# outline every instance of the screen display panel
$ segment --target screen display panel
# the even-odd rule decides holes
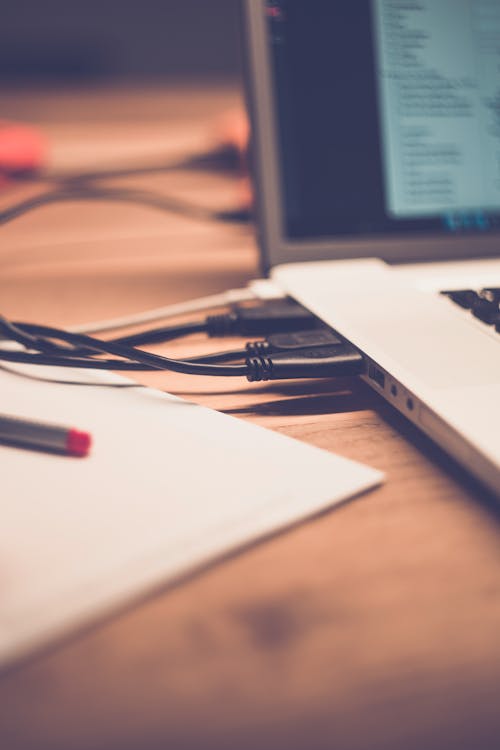
[[[492,0],[266,0],[266,16],[273,72],[285,233],[289,239],[417,234],[492,233],[500,230],[500,1]]]

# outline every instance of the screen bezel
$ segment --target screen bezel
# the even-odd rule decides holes
[[[354,238],[337,236],[291,240],[286,235],[279,158],[279,132],[274,102],[272,64],[266,14],[266,0],[241,0],[242,4],[246,58],[247,99],[252,129],[252,161],[261,258],[261,266],[266,273],[275,265],[292,262],[377,257],[390,262],[411,262],[496,256],[500,255],[500,236],[498,232],[490,234],[447,235],[432,233],[421,234],[412,237],[407,234],[367,236]]]

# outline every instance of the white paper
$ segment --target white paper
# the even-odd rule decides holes
[[[283,436],[150,389],[124,389],[65,386],[30,381],[0,370],[0,413],[66,425],[91,432],[94,444],[90,457],[78,459],[0,445],[0,665],[20,657],[39,646],[228,551],[319,512],[380,483],[381,473]],[[125,382],[113,375],[80,373],[76,376],[96,381]]]

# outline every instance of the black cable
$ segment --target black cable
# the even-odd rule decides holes
[[[306,309],[292,300],[271,301],[254,306],[238,304],[233,305],[231,311],[222,315],[208,316],[202,320],[174,326],[165,326],[126,336],[110,339],[113,343],[134,346],[163,342],[196,333],[204,332],[213,337],[220,335],[254,335],[264,332],[270,334],[264,341],[249,343],[244,350],[236,350],[183,359],[186,362],[196,364],[217,364],[244,359],[249,356],[258,356],[276,351],[287,350],[337,343],[339,339]],[[76,347],[70,343],[67,333],[63,346],[58,346],[55,341],[50,341],[50,349],[37,347],[33,337],[51,337],[54,329],[41,325],[18,322],[14,324],[4,319],[3,324],[8,330],[11,338],[26,347],[70,357],[87,357],[95,353],[94,349]]]
[[[133,346],[164,342],[185,336],[206,331],[206,324],[202,322],[195,322],[155,329],[141,333],[109,339],[113,342]],[[38,337],[49,335],[47,327],[34,324],[18,323],[12,323],[4,319],[3,324],[11,331],[12,339],[29,349],[34,348],[40,351],[46,351],[35,344],[38,341],[43,341]],[[63,347],[59,347],[51,341],[47,346],[47,353],[59,353],[69,356],[86,356],[95,350],[71,347],[69,350],[67,342]]]
[[[342,356],[345,352],[345,342],[334,332],[326,326],[313,330],[298,331],[288,333],[272,334],[264,340],[247,343],[244,349],[230,350],[195,357],[185,358],[185,362],[204,364],[212,364],[245,360],[249,357],[256,357],[281,353],[293,354],[300,351],[302,357],[306,354],[315,355],[312,349],[323,350],[327,347],[330,353],[334,350]],[[73,381],[56,380],[27,375],[26,376],[38,380],[63,384],[75,384]],[[121,360],[111,360],[106,369],[111,369],[124,364]],[[127,369],[143,369],[142,365],[133,364],[133,366],[127,365]],[[43,333],[43,328],[30,324],[29,328]],[[95,367],[95,360],[89,360],[89,367]],[[76,384],[85,385],[90,384],[78,381]],[[15,370],[7,370],[16,374]],[[173,326],[171,330],[177,330]],[[109,385],[104,383],[99,385]],[[105,360],[96,360],[102,362]]]
[[[4,332],[9,334],[7,338],[16,342],[28,349],[32,349],[50,354],[74,357],[87,357],[97,353],[95,349],[83,348],[78,348],[65,341],[63,345],[58,345],[55,341],[44,338],[52,335],[53,329],[43,325],[19,322],[14,323],[3,318],[2,323]],[[197,322],[157,329],[137,334],[110,339],[111,342],[132,346],[150,343],[163,342],[191,334],[206,331],[206,325],[202,322]],[[222,362],[224,358],[215,357]]]
[[[315,350],[308,349],[291,353],[284,352],[269,356],[249,357],[243,366],[224,366],[196,364],[185,361],[167,360],[168,364],[149,366],[132,362],[55,357],[19,352],[0,351],[0,360],[20,363],[57,366],[84,369],[127,370],[171,370],[187,374],[225,376],[244,376],[251,382],[290,379],[310,379],[355,376],[365,373],[366,367],[362,355],[350,346],[326,347]]]
[[[111,188],[79,187],[65,190],[50,191],[20,202],[0,212],[0,225],[10,222],[40,207],[63,202],[100,200],[132,203],[141,205],[203,221],[224,221],[232,223],[241,223],[249,220],[250,216],[248,211],[238,209],[234,210],[218,211],[207,208],[170,196],[162,196],[154,193],[121,188]]]
[[[73,333],[48,326],[21,324],[13,325],[0,316],[0,333],[20,342],[25,339],[25,331],[31,334],[28,342],[36,349],[40,336],[49,338],[54,346],[57,340],[75,347],[63,353],[40,353],[0,351],[0,358],[8,361],[61,366],[101,369],[141,369],[170,370],[184,374],[230,376],[246,376],[250,382],[287,379],[336,377],[358,375],[366,371],[364,357],[353,347],[331,331],[323,329],[281,334],[267,341],[250,343],[247,347],[244,365],[226,365],[208,364],[203,358],[195,360],[175,360],[148,352],[114,341],[103,341],[87,335]],[[91,356],[81,356],[81,351],[96,352],[117,356],[124,360],[95,359]],[[235,352],[210,355],[220,361],[225,360]],[[41,342],[41,348],[46,349],[45,343]]]
[[[65,357],[69,356],[80,357],[88,357],[94,354],[100,354],[95,349],[83,348],[78,349],[67,342],[61,345],[50,339],[50,327],[33,324],[13,323],[0,315],[0,329],[10,334],[7,338],[20,344],[25,348],[34,350],[53,356],[61,355]]]
[[[9,338],[15,341],[28,349],[36,349],[42,352],[49,352],[54,351],[54,345],[50,342],[42,338],[35,336],[24,328],[20,327],[4,318],[3,323],[5,329],[10,334]]]
[[[144,332],[111,339],[114,342],[132,346],[150,344],[170,341],[174,339],[197,333],[205,333],[207,330],[206,322],[201,321],[179,325],[163,327]]]
[[[117,356],[127,360],[149,366],[157,370],[169,370],[186,374],[211,375],[231,377],[247,375],[247,367],[243,365],[219,365],[192,363],[171,359],[111,341],[106,342],[83,334],[72,333],[48,326],[36,326],[40,330],[45,330],[45,335],[51,338],[70,343],[78,349],[83,348]],[[0,315],[0,333],[9,338],[12,334],[7,321]],[[79,361],[77,357],[72,358],[70,349],[67,356],[66,366],[72,366],[70,362]],[[1,354],[5,358],[6,351]],[[8,361],[16,361],[9,358]],[[16,354],[11,352],[7,354]]]
[[[174,326],[164,326],[147,330],[139,333],[110,339],[110,342],[132,346],[136,346],[164,342],[196,333],[205,333],[211,337],[264,335],[288,334],[298,336],[297,330],[304,330],[301,347],[307,345],[310,339],[304,338],[307,330],[325,330],[325,326],[305,308],[291,299],[269,301],[251,306],[240,304],[234,304],[229,312],[213,316],[208,316],[204,319]],[[29,336],[51,337],[50,329],[45,326],[20,322],[13,324],[4,320],[4,326],[15,325],[18,330]],[[73,356],[86,356],[93,351],[90,348],[67,350],[67,337],[65,347],[58,347],[53,341],[50,345],[52,351]],[[229,357],[224,357],[224,352],[216,355],[214,361],[228,361]],[[29,348],[29,344],[24,341],[22,337],[17,337],[11,333],[11,337]],[[249,349],[242,355],[261,353]],[[292,347],[289,337],[290,346],[281,348],[301,348],[296,346]],[[186,361],[196,361],[195,358]]]
[[[184,361],[196,363],[204,363],[206,364],[211,363],[215,364],[216,363],[233,362],[239,360],[244,360],[248,355],[247,349],[241,349],[239,350],[231,350],[193,357],[185,358]]]
[[[26,352],[13,352],[0,349],[0,360],[22,363],[56,366],[71,366],[71,362],[78,368],[133,371],[154,371],[158,368],[116,359],[95,359],[83,353],[95,352],[95,349],[69,347],[67,343],[59,348],[54,342],[50,342],[51,350],[43,354],[34,354]],[[44,348],[40,336],[53,335],[53,329],[47,326],[21,323],[13,323],[0,316],[0,330],[11,335],[7,338],[30,349],[34,348],[44,352]],[[204,364],[226,362],[244,358],[247,354],[247,350],[238,350],[230,352],[222,352],[200,357],[185,358],[185,362]],[[25,331],[37,332],[38,336],[28,335]]]

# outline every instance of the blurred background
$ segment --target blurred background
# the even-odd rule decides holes
[[[68,325],[72,309],[77,319],[92,301],[92,318],[103,318],[164,305],[167,291],[172,302],[198,296],[201,264],[194,268],[191,255],[176,251],[185,233],[197,247],[201,235],[213,270],[203,267],[205,293],[241,285],[256,265],[255,244],[246,223],[230,225],[223,239],[217,222],[195,220],[200,210],[227,210],[248,216],[252,196],[235,149],[245,149],[247,129],[242,100],[239,0],[12,0],[1,5],[0,40],[0,299],[13,316],[26,317],[25,299],[36,296],[38,320],[53,321],[53,291],[64,274],[64,297],[73,301],[63,315]],[[216,160],[200,169],[169,170],[168,165],[221,149],[233,160]],[[162,206],[155,209],[144,200],[121,202],[109,190],[149,191]],[[67,175],[88,176],[78,201],[69,201]],[[20,257],[25,272],[29,265],[34,274],[23,281],[6,273],[8,261],[15,276]],[[244,271],[234,259],[235,235],[247,251]],[[181,217],[172,208],[171,195],[186,206]],[[66,196],[60,201],[44,199],[55,188]],[[170,262],[171,253],[177,258],[175,281]],[[34,294],[23,285],[34,284]]]
[[[140,78],[197,77],[239,77],[241,70],[239,35],[239,3],[234,0],[87,0],[17,0],[2,4],[2,19],[0,23],[0,83],[20,84],[24,81],[67,81],[78,80],[87,82],[104,79]]]

